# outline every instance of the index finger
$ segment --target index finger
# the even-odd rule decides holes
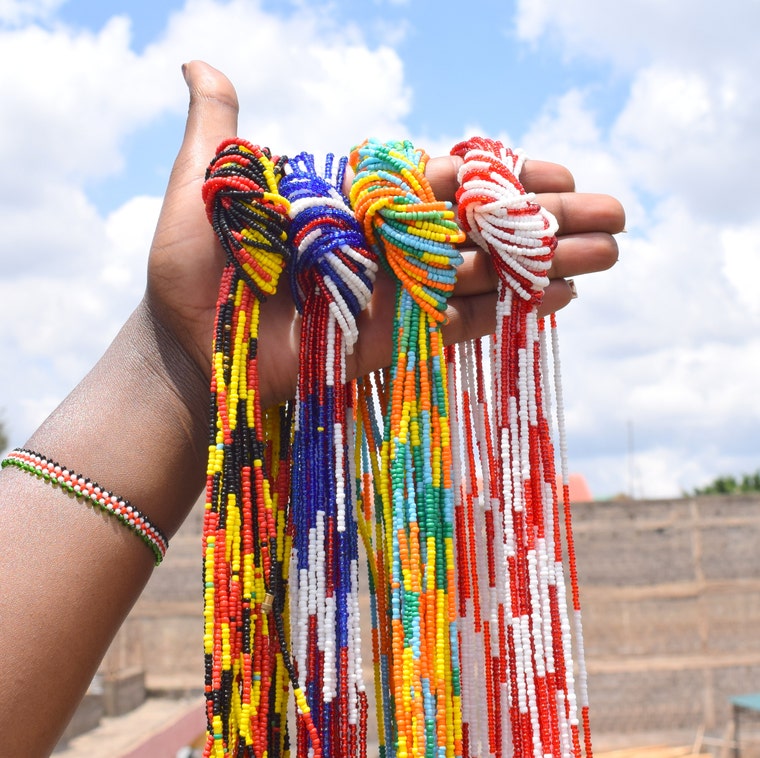
[[[573,176],[569,170],[560,164],[535,160],[525,160],[519,179],[527,192],[540,193],[557,193],[574,192],[575,184]],[[440,200],[454,201],[455,194],[459,186],[457,176],[459,168],[464,160],[458,156],[441,156],[429,160],[425,173],[436,197]]]
[[[550,193],[573,192],[575,188],[574,178],[570,171],[561,164],[530,159],[525,161],[519,178],[527,192]],[[440,200],[447,200],[453,202],[459,185],[457,177],[459,168],[463,162],[462,157],[449,155],[430,158],[426,167],[425,174],[436,197]],[[346,173],[344,191],[348,192],[353,176],[353,171],[349,168]]]

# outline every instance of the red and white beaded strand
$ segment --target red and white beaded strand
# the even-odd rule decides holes
[[[496,333],[485,349],[478,343],[447,351],[455,428],[459,432],[456,519],[460,646],[467,678],[463,685],[464,756],[581,756],[570,628],[566,607],[560,505],[565,509],[564,540],[570,555],[570,570],[587,756],[591,755],[577,587],[567,485],[558,496],[551,428],[551,383],[552,372],[558,408],[563,475],[567,482],[557,353],[552,364],[546,345],[544,322],[537,315],[556,243],[556,221],[524,189],[518,179],[524,158],[495,141],[477,138],[455,146],[451,153],[463,157],[457,196],[460,223],[473,241],[490,254],[499,278]],[[488,382],[483,360],[488,354],[493,385]],[[557,344],[552,318],[553,346]]]

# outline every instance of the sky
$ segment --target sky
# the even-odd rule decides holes
[[[94,363],[143,295],[147,254],[169,171],[182,137],[188,97],[179,66],[194,57],[206,60],[233,79],[241,104],[239,135],[285,154],[305,149],[344,153],[363,138],[409,139],[432,155],[446,153],[457,141],[475,134],[497,138],[535,158],[563,163],[574,173],[578,190],[613,194],[624,203],[628,232],[619,236],[620,260],[611,271],[577,278],[579,298],[558,315],[571,470],[585,475],[594,497],[674,498],[722,475],[755,472],[760,466],[760,92],[758,87],[760,3],[724,0],[719,11],[705,0],[517,0],[357,0],[259,2],[255,0],[0,0],[0,322],[0,413],[13,447],[21,444]]]

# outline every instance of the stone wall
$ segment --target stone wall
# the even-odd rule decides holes
[[[676,728],[720,731],[730,718],[729,696],[760,690],[760,497],[725,496],[661,501],[580,504],[574,507],[574,528],[579,567],[593,724],[599,732],[626,732]]]
[[[579,504],[574,506],[574,528],[581,592],[594,733],[619,734],[677,729],[721,732],[729,717],[728,696],[760,690],[760,497],[725,496],[661,501],[632,501]],[[203,688],[200,577],[200,528],[202,509],[197,509],[173,541],[165,563],[157,571],[106,658],[103,669],[105,682],[120,669],[143,669],[147,692],[187,692]]]

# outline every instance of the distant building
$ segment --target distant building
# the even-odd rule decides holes
[[[570,503],[592,502],[594,499],[588,484],[585,478],[582,474],[574,473],[569,474],[569,485]],[[557,479],[558,485],[561,489],[561,477],[558,475]]]

